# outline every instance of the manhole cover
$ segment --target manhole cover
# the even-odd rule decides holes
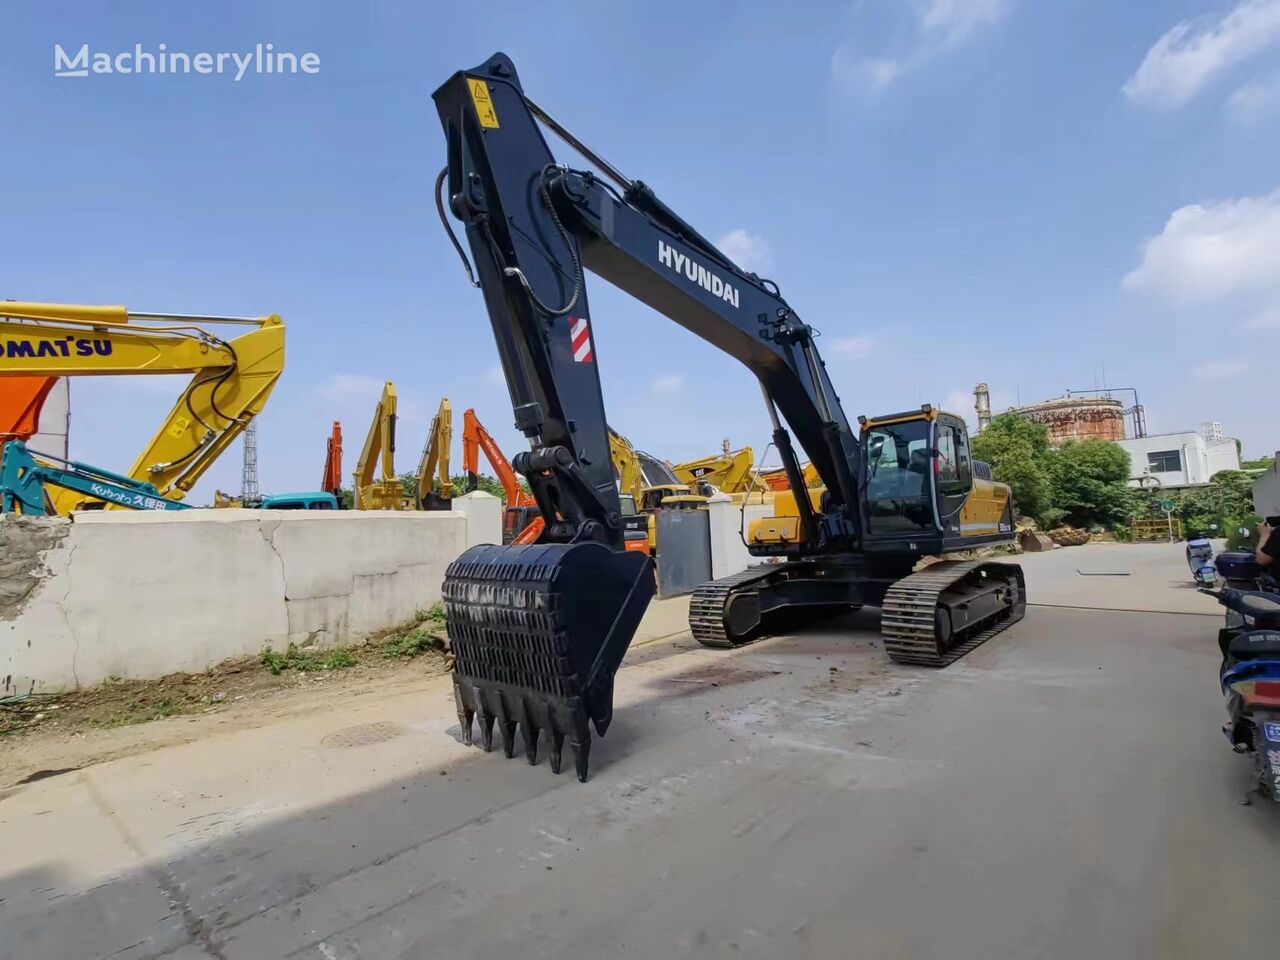
[[[390,722],[375,723],[358,725],[338,730],[323,737],[321,742],[323,746],[337,748],[355,747],[388,741],[403,734],[406,730],[398,724]]]

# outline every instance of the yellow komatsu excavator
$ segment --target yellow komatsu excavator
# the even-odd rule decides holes
[[[450,465],[450,449],[452,437],[452,411],[449,399],[445,396],[440,402],[437,412],[433,418],[428,436],[417,468],[417,510],[449,510],[455,489],[449,473]]]
[[[721,492],[735,497],[757,494],[761,497],[770,490],[762,478],[756,473],[753,448],[748,446],[735,450],[731,449],[730,442],[727,438],[722,441],[722,450],[720,454],[674,465],[672,469],[681,482],[688,484],[695,489],[701,489],[708,485],[714,487]]]
[[[224,450],[263,408],[284,367],[285,326],[277,314],[254,318],[132,312],[121,306],[95,306],[10,301],[0,303],[0,377],[33,377],[192,374],[166,418],[127,472],[131,479],[152,484],[166,499],[181,501]],[[77,509],[102,507],[104,501],[70,489],[50,492],[54,509],[63,516]],[[210,327],[247,327],[247,332],[228,338],[212,333]]]
[[[394,469],[397,398],[396,388],[391,381],[387,381],[375,409],[373,418],[353,476],[354,508],[364,510],[400,510],[405,508],[403,487]]]

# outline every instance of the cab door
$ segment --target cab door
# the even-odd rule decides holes
[[[943,536],[962,534],[961,515],[973,486],[972,464],[966,426],[954,417],[942,415],[935,421],[933,450],[933,478],[938,524]]]

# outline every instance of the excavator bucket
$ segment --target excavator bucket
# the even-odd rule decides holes
[[[454,692],[464,743],[472,744],[474,719],[479,718],[482,748],[491,750],[495,721],[508,759],[514,755],[519,727],[529,764],[537,764],[539,736],[547,734],[552,772],[560,773],[563,742],[569,740],[579,781],[587,780],[591,737],[588,720],[603,737],[611,720],[614,677],[655,588],[654,565],[644,554],[612,550],[600,542],[481,547],[470,548],[448,567],[443,591],[452,653],[455,657]]]

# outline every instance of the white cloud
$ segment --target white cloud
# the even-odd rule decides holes
[[[995,24],[1006,15],[1010,6],[1009,0],[927,0],[919,10],[918,16],[921,32],[937,35],[947,44],[959,44],[969,39],[979,28]]]
[[[1244,329],[1252,331],[1274,329],[1280,329],[1280,308],[1276,308],[1266,311],[1252,318],[1244,324]]]
[[[944,50],[960,46],[974,38],[982,29],[996,24],[1006,16],[1012,5],[1012,0],[912,0],[911,5],[914,28],[911,45],[899,56],[866,56],[855,43],[841,43],[833,53],[830,64],[830,73],[834,87],[847,94],[875,93],[887,87],[905,73]]]
[[[1280,190],[1268,195],[1186,206],[1174,211],[1160,234],[1144,242],[1142,263],[1123,278],[1123,287],[1157,294],[1175,302],[1189,303],[1202,302],[1245,292],[1280,288]]]
[[[1266,79],[1250,81],[1237,89],[1228,98],[1226,108],[1229,118],[1239,123],[1251,123],[1269,115],[1280,105],[1280,77],[1272,76]]]
[[[1206,381],[1220,381],[1241,375],[1247,370],[1248,366],[1244,361],[1228,359],[1207,361],[1194,367],[1191,375],[1196,379]]]
[[[846,355],[856,359],[864,359],[870,354],[875,345],[875,340],[870,337],[862,336],[836,337],[832,342],[832,352]]]
[[[685,378],[678,374],[666,374],[655,377],[650,383],[649,388],[651,393],[657,396],[673,396],[683,391],[685,384]]]
[[[1280,39],[1280,0],[1243,0],[1227,13],[1178,22],[1155,42],[1136,71],[1123,87],[1124,94],[1133,102],[1152,106],[1177,106],[1191,99],[1216,77],[1259,53]]]
[[[740,227],[722,235],[716,242],[716,246],[741,268],[749,272],[757,272],[768,270],[772,264],[770,247],[766,240],[758,234],[754,234]]]
[[[357,374],[340,373],[332,375],[326,382],[315,385],[314,392],[324,399],[337,403],[353,399],[367,399],[370,407],[377,403],[382,391],[385,381],[373,377]]]

